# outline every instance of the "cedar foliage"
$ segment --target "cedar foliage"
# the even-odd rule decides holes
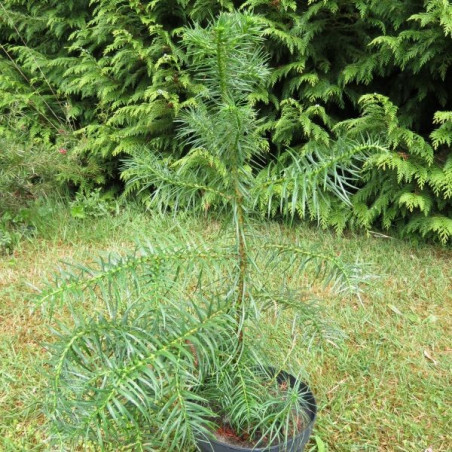
[[[250,94],[263,119],[260,126],[270,140],[271,147],[265,162],[265,175],[291,165],[292,157],[284,150],[288,145],[298,157],[315,148],[332,149],[349,134],[385,138],[389,153],[374,153],[364,166],[365,178],[353,201],[353,209],[345,209],[332,197],[324,196],[321,223],[342,230],[347,224],[388,228],[395,226],[404,234],[417,233],[447,243],[452,235],[451,166],[452,7],[448,0],[370,0],[315,0],[308,2],[289,0],[155,0],[151,2],[107,0],[36,1],[8,0],[2,2],[0,25],[0,114],[19,110],[30,134],[52,144],[71,135],[71,150],[92,167],[103,166],[93,178],[97,184],[118,172],[118,160],[126,154],[139,159],[144,154],[157,151],[172,160],[182,157],[185,151],[175,138],[173,121],[181,108],[191,104],[200,87],[188,76],[185,57],[180,47],[180,28],[195,22],[204,24],[221,11],[237,8],[251,11],[264,30],[272,71],[270,87]],[[264,193],[260,202],[263,213],[280,214],[277,196],[269,205]],[[311,216],[310,212],[297,209],[300,215]]]

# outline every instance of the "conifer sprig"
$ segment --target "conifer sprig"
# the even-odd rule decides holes
[[[294,326],[303,321],[305,334],[330,336],[330,328],[316,317],[316,308],[287,284],[277,292],[265,283],[267,271],[280,269],[282,277],[287,266],[313,270],[311,274],[337,292],[358,292],[360,277],[357,267],[344,265],[338,259],[293,245],[267,243],[262,251],[248,226],[254,203],[252,191],[256,185],[256,163],[265,147],[249,92],[267,81],[269,73],[261,48],[262,30],[251,15],[223,14],[206,27],[195,26],[184,35],[188,61],[193,61],[193,71],[203,77],[205,88],[178,121],[179,135],[187,148],[185,156],[169,163],[153,157],[140,167],[139,161],[134,162],[128,171],[139,171],[155,189],[151,201],[177,213],[183,201],[203,201],[212,193],[220,198],[228,212],[234,239],[225,247],[209,246],[184,234],[181,238],[167,238],[158,246],[146,246],[130,257],[101,261],[98,268],[81,267],[56,279],[56,287],[43,293],[43,301],[70,311],[72,324],[62,321],[52,351],[53,367],[49,413],[55,430],[66,444],[93,441],[106,448],[112,444],[151,450],[188,450],[201,438],[211,438],[217,422],[228,422],[258,445],[284,444],[299,431],[299,423],[308,422],[298,386],[289,385],[283,390],[278,381],[278,367],[269,362],[269,353],[257,340],[264,330],[263,321],[271,300],[276,310],[289,309],[294,313]],[[350,177],[338,170],[338,161],[325,158],[317,153],[314,158],[320,166],[301,174],[330,178],[345,187]],[[314,194],[325,181],[313,180],[310,190]],[[312,159],[297,160],[298,165],[312,165]],[[234,69],[243,79],[236,83]],[[348,170],[352,175],[356,168],[352,166]]]

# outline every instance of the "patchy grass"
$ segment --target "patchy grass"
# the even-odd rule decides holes
[[[264,241],[279,236],[296,237],[309,244],[319,243],[347,260],[368,261],[373,274],[379,275],[366,289],[362,300],[339,298],[317,291],[326,312],[347,337],[341,343],[306,346],[295,341],[295,360],[287,365],[294,370],[302,367],[318,399],[319,413],[311,449],[337,451],[423,451],[430,447],[435,452],[450,450],[451,438],[448,426],[451,420],[451,333],[452,253],[428,245],[413,247],[398,240],[349,235],[339,238],[331,234],[301,227],[287,228],[274,224],[258,226]],[[31,310],[33,286],[38,286],[64,261],[88,262],[99,253],[131,249],[135,238],[150,238],[156,229],[163,231],[172,227],[172,219],[163,222],[129,209],[115,217],[76,221],[61,209],[43,229],[45,236],[22,243],[13,255],[0,257],[0,422],[0,450],[11,451],[49,450],[44,419],[39,407],[46,393],[45,363],[46,353],[43,344],[51,339],[45,318]],[[221,235],[217,222],[200,220],[185,220],[185,226],[212,239]],[[285,346],[292,342],[290,332],[283,323],[269,322],[269,335]],[[270,275],[277,283],[280,275]]]

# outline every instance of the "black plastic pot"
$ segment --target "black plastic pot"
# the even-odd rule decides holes
[[[201,452],[235,452],[239,451],[243,452],[247,451],[258,452],[302,452],[309,439],[315,422],[317,411],[317,407],[315,399],[310,389],[304,382],[299,382],[299,391],[302,396],[303,402],[303,407],[309,420],[309,422],[305,429],[286,443],[287,444],[275,445],[270,447],[258,448],[251,448],[236,446],[214,439],[199,439],[196,444]],[[295,377],[281,370],[277,377],[278,382],[288,381],[292,388],[297,382]]]

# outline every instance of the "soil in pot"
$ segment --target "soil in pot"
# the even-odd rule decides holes
[[[256,445],[252,443],[254,442],[249,441],[248,436],[246,434],[239,436],[230,425],[225,424],[218,428],[218,429],[214,434],[216,440],[222,443],[238,446],[244,448],[252,448]]]

